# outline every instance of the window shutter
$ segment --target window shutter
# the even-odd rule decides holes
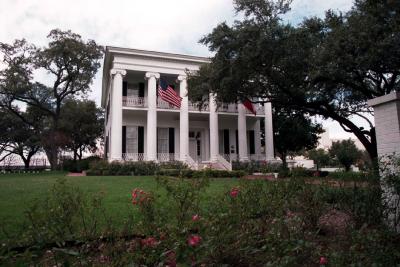
[[[230,154],[230,150],[229,135],[229,129],[224,129],[223,134],[224,150],[224,154]]]
[[[169,128],[169,153],[174,154],[175,152],[175,128]]]
[[[238,137],[238,130],[235,131],[236,146],[236,154],[239,154],[239,150]]]
[[[138,129],[138,153],[144,153],[144,128],[143,126],[139,126]]]
[[[141,82],[140,84],[139,82],[139,97],[144,97],[144,94],[145,84]]]
[[[126,152],[126,126],[122,126],[122,153],[125,154]]]
[[[249,151],[250,149],[250,154],[255,154],[255,132],[254,130],[250,130],[249,133],[249,141],[250,147]]]
[[[128,85],[127,81],[123,81],[123,96],[127,96],[127,93]]]

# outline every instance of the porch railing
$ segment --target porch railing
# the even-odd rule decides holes
[[[253,106],[255,110],[257,115],[261,115],[265,114],[264,107],[263,105],[259,104],[253,104]],[[250,112],[247,108],[246,111],[246,113],[248,114],[252,114],[254,113]]]
[[[178,110],[179,110],[179,108],[165,101],[160,98],[157,98],[157,108],[165,109]]]
[[[166,162],[179,160],[179,156],[178,154],[170,153],[157,153],[157,158],[159,162]]]
[[[219,155],[218,156],[218,162],[222,165],[224,169],[231,171],[232,169],[232,164],[226,160],[223,156]]]
[[[123,160],[128,161],[144,161],[146,158],[144,153],[123,153],[122,156]]]
[[[189,101],[188,103],[188,107],[189,111],[209,111],[209,104],[207,102],[202,105],[200,110],[199,107],[200,105],[197,103]]]
[[[132,107],[147,107],[147,98],[145,97],[127,96],[124,96],[122,102],[123,100],[123,106]]]
[[[238,112],[238,108],[237,104],[233,103],[222,103],[220,107],[219,105],[218,112],[234,113],[237,113]]]
[[[187,155],[186,158],[187,163],[191,169],[196,170],[200,169],[199,168],[199,164],[192,159],[190,155]]]

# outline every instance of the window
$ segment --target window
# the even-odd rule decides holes
[[[127,126],[126,129],[126,153],[138,153],[138,127],[136,126]]]
[[[157,143],[158,153],[169,153],[169,128],[158,128],[158,141]]]

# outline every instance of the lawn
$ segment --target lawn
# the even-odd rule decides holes
[[[24,220],[24,211],[31,206],[35,199],[43,198],[49,189],[55,184],[58,179],[66,179],[69,184],[79,187],[83,191],[92,194],[100,192],[105,192],[104,204],[109,214],[121,224],[132,209],[131,202],[131,190],[134,188],[140,188],[147,191],[152,191],[162,196],[165,195],[165,191],[157,185],[154,177],[108,176],[99,177],[95,176],[77,177],[69,177],[64,173],[47,172],[49,173],[31,174],[0,174],[0,224],[4,227],[7,232],[15,232]],[[227,178],[219,178],[210,180],[210,185],[201,197],[205,203],[210,197],[216,193],[228,190],[231,187],[238,184],[238,180]],[[4,233],[0,231],[0,240],[4,237]]]

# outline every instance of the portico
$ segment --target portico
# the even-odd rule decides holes
[[[272,112],[270,103],[255,106],[257,114],[253,115],[241,103],[217,104],[214,95],[209,95],[208,103],[199,108],[197,103],[191,103],[187,95],[188,91],[186,71],[194,72],[198,70],[201,65],[209,62],[208,58],[121,48],[107,47],[104,67],[102,104],[106,109],[105,136],[105,150],[108,161],[135,160],[158,161],[179,160],[188,164],[193,168],[198,168],[202,163],[217,168],[229,169],[231,160],[274,160],[272,125]],[[166,81],[182,97],[181,108],[176,108],[158,97],[157,89],[160,78]],[[261,135],[260,120],[264,120],[266,141],[265,149],[261,148]]]

